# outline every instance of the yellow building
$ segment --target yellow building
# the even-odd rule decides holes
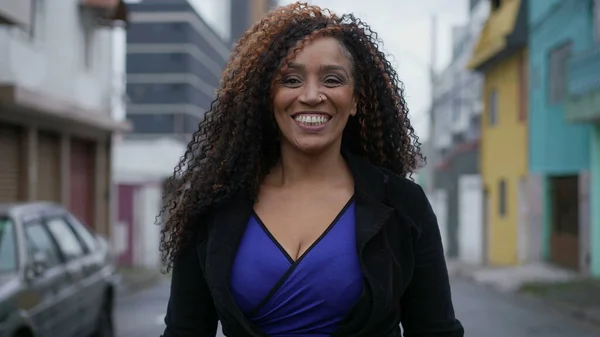
[[[483,117],[481,121],[481,173],[484,185],[485,207],[484,211],[487,253],[487,262],[492,265],[515,265],[524,259],[523,245],[519,240],[526,240],[520,234],[525,225],[524,211],[519,205],[526,204],[521,199],[524,195],[527,172],[528,143],[527,124],[527,91],[528,85],[527,20],[525,6],[525,1],[517,0],[492,1],[492,8],[475,48],[468,68],[482,73],[485,78],[483,92],[485,105]]]

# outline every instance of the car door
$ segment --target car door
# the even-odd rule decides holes
[[[83,248],[84,254],[80,259],[82,269],[81,290],[85,296],[81,296],[82,305],[80,315],[83,327],[80,335],[87,335],[92,332],[96,325],[104,299],[105,291],[107,287],[102,270],[104,266],[104,260],[98,249],[98,243],[96,239],[83,224],[81,224],[74,216],[64,213],[59,216],[66,222],[68,226],[75,234]]]
[[[28,268],[25,279],[26,284],[24,290],[20,295],[19,303],[20,309],[25,310],[32,319],[38,337],[49,337],[60,336],[63,328],[59,323],[60,312],[65,309],[61,296],[67,286],[66,282],[66,271],[58,247],[40,218],[24,221],[23,230],[28,256]],[[33,268],[33,262],[41,255],[44,259],[45,268],[41,269]]]
[[[84,325],[81,314],[83,309],[83,304],[86,294],[82,293],[83,267],[81,259],[84,255],[84,250],[77,237],[64,219],[56,216],[46,216],[44,219],[49,231],[57,244],[65,262],[66,276],[66,282],[68,286],[62,296],[64,300],[64,310],[61,310],[59,320],[63,329],[60,335],[62,337],[79,337],[79,331],[83,329]]]

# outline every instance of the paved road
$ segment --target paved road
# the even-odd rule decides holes
[[[537,302],[514,298],[462,280],[454,280],[452,285],[457,315],[464,325],[466,330],[466,337],[596,337],[600,336],[600,328],[580,322],[549,309]],[[166,282],[155,287],[119,300],[116,317],[117,327],[117,337],[158,337],[163,332],[164,326],[163,320],[169,289]]]

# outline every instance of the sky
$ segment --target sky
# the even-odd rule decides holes
[[[338,14],[352,13],[370,25],[383,41],[383,48],[404,85],[407,104],[410,112],[412,122],[417,134],[423,140],[428,139],[428,117],[426,112],[431,104],[430,96],[429,69],[433,66],[436,71],[440,71],[449,63],[451,55],[451,27],[467,23],[468,17],[468,0],[305,0],[309,3],[332,10]],[[210,24],[224,39],[229,36],[228,27],[229,1],[219,0],[190,0],[195,6],[206,22]],[[432,36],[432,19],[436,16],[436,38],[434,43]],[[292,3],[296,0],[279,0],[280,5]],[[436,48],[435,58],[432,57],[432,47],[435,43]]]

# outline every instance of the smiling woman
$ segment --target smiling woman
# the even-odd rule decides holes
[[[338,16],[316,6],[297,3],[273,10],[245,33],[236,46],[223,76],[217,98],[192,140],[172,179],[179,188],[167,198],[161,248],[166,265],[173,268],[170,299],[165,320],[165,337],[214,337],[220,319],[225,336],[306,336],[400,337],[400,321],[406,337],[463,337],[463,328],[455,316],[438,225],[423,190],[407,177],[422,163],[418,140],[412,128],[398,78],[367,25],[352,15]]]

